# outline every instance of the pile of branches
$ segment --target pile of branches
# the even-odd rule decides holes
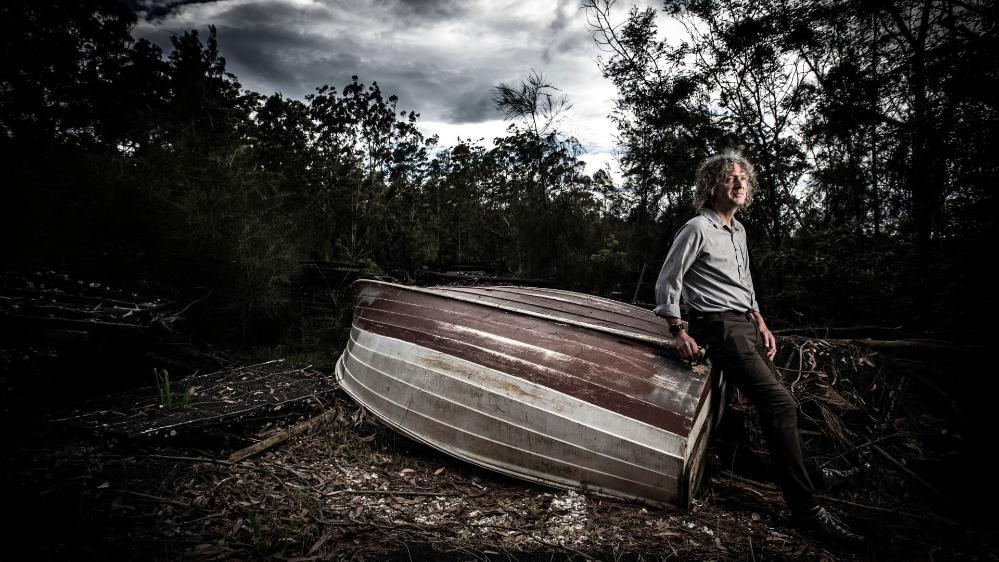
[[[115,330],[121,332],[142,332],[156,327],[169,331],[180,315],[168,313],[170,302],[160,298],[144,296],[99,282],[75,277],[68,273],[54,271],[0,272],[0,322],[9,327],[36,329]]]
[[[815,465],[813,478],[826,486],[850,483],[838,497],[829,497],[830,501],[872,513],[900,513],[906,515],[933,513],[959,518],[974,515],[974,509],[987,507],[983,496],[971,494],[959,485],[966,477],[958,460],[974,445],[967,438],[982,422],[970,420],[952,395],[935,381],[950,369],[960,368],[952,363],[913,360],[897,350],[925,349],[920,343],[859,340],[829,340],[792,336],[779,338],[778,373],[799,404],[799,425],[807,451]],[[753,455],[746,463],[752,465],[767,455],[757,416],[747,401],[737,395],[730,410],[739,428],[734,438]],[[728,467],[742,456],[730,449],[721,464]]]

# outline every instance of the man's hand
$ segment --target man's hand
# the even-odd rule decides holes
[[[776,354],[777,350],[776,339],[767,326],[760,312],[754,309],[753,315],[759,331],[764,340],[768,359],[772,362]]]
[[[698,351],[698,346],[695,340],[684,330],[679,332],[677,336],[674,339],[674,346],[677,353],[681,359],[692,361],[699,358]]]
[[[773,361],[777,351],[776,338],[768,328],[765,323],[761,323],[757,326],[764,341],[767,351],[767,356],[769,360]]]

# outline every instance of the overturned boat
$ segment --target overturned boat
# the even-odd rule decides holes
[[[709,430],[713,427],[718,392],[706,365],[686,366],[674,357],[665,321],[647,310],[608,299],[553,289],[514,287],[451,287],[421,288],[364,280],[354,282],[355,307],[350,340],[336,367],[337,380],[347,393],[397,431],[466,461],[513,476],[557,487],[583,489],[654,504],[687,507],[700,482]]]

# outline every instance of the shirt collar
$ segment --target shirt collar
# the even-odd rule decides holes
[[[724,228],[726,226],[719,216],[714,210],[704,206],[700,211],[700,214],[705,217],[717,228]],[[742,231],[742,226],[733,216],[732,225],[733,231]]]

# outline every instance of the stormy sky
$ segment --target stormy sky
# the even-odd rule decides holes
[[[245,87],[263,94],[278,92],[300,100],[324,83],[341,88],[356,74],[364,85],[376,80],[385,95],[396,94],[400,97],[399,110],[418,110],[425,134],[440,134],[440,145],[453,145],[457,138],[484,139],[487,146],[493,137],[503,135],[506,126],[491,100],[491,87],[501,82],[518,82],[534,68],[568,95],[573,105],[560,128],[580,140],[587,152],[584,156],[589,174],[610,162],[613,167],[614,127],[607,117],[612,108],[614,87],[601,76],[595,60],[602,53],[592,39],[578,0],[236,0],[189,2],[170,0],[138,0],[140,22],[133,33],[168,48],[170,34],[196,28],[204,34],[208,24],[217,26],[220,48],[229,68]],[[616,10],[622,18],[628,6],[621,5]]]

